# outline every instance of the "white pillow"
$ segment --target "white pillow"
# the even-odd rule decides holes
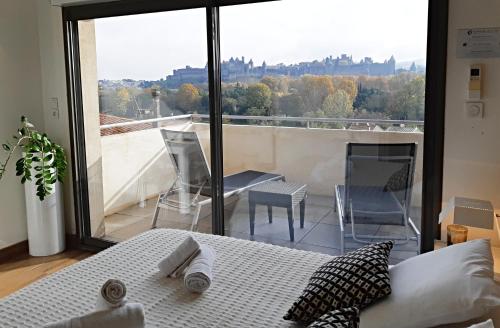
[[[470,328],[494,328],[494,325],[492,320],[490,319],[486,321],[481,323],[475,324],[469,327]]]
[[[413,328],[432,327],[445,324],[465,321],[485,314],[493,307],[500,304],[500,287],[493,281],[493,262],[489,240],[474,240],[469,242],[458,244],[411,258],[396,265],[389,270],[390,274],[392,294],[386,298],[362,311],[360,328],[379,328],[386,327]]]

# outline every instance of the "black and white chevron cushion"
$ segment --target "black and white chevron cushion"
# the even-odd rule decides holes
[[[314,272],[302,294],[293,304],[284,316],[285,320],[301,321],[308,323],[317,319],[327,312],[344,308],[355,307],[362,309],[377,300],[390,294],[391,290],[388,268],[388,258],[394,243],[390,241],[365,246],[343,256],[339,256],[324,264]]]
[[[359,328],[359,312],[358,308],[354,307],[345,308],[328,312],[322,316],[310,325],[309,324],[308,328]]]

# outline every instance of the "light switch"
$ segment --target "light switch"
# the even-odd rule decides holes
[[[49,107],[53,118],[55,119],[59,119],[59,113],[58,98],[56,97],[51,97],[53,98],[49,98]]]
[[[469,118],[482,119],[484,115],[484,106],[482,102],[466,102],[465,107],[465,114],[467,118]]]

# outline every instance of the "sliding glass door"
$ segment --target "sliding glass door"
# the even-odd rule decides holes
[[[211,218],[210,173],[207,159],[210,153],[210,131],[207,125],[199,126],[191,122],[193,113],[209,118],[208,81],[205,10],[201,9],[185,10],[78,21],[80,59],[89,205],[90,233],[91,237],[114,241],[122,241],[154,227],[161,227],[191,230],[194,225],[200,231],[211,232]],[[202,201],[207,204],[201,209],[196,208]],[[196,221],[191,216],[199,210]]]
[[[204,0],[187,2],[105,3],[64,8],[69,98],[71,106],[76,214],[81,241],[100,247],[125,240],[149,229],[163,227],[218,234],[336,255],[381,239],[399,239],[391,261],[396,262],[432,248],[441,193],[443,87],[445,48],[439,40],[446,39],[446,6],[426,1],[358,0],[347,3],[335,0],[288,0],[276,1],[220,0],[207,5]]]
[[[427,5],[426,1],[360,0],[346,2],[338,0],[309,0],[306,5],[301,0],[285,0],[274,2],[223,7],[220,11],[221,27],[223,136],[224,140],[224,175],[254,175],[253,184],[259,184],[236,197],[226,198],[225,233],[231,236],[337,255],[377,240],[390,238],[401,239],[391,254],[394,262],[416,255],[420,249],[425,93],[427,33]],[[347,158],[348,143],[378,145],[375,158]],[[405,160],[397,147],[402,144],[414,144],[415,150]],[[344,210],[354,207],[352,220]],[[268,174],[263,179],[257,172]],[[359,236],[351,236],[354,229]]]

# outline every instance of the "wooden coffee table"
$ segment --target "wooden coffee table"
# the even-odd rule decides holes
[[[273,182],[264,183],[253,188],[249,192],[249,207],[250,229],[250,235],[254,236],[255,218],[255,213],[256,205],[266,205],[268,209],[268,213],[269,223],[272,223],[273,216],[272,211],[272,207],[281,207],[287,209],[290,239],[293,243],[294,239],[294,229],[293,225],[294,217],[294,209],[299,203],[300,207],[300,228],[304,228],[305,205],[305,201],[307,197],[307,185],[303,184],[278,181],[271,181]]]

